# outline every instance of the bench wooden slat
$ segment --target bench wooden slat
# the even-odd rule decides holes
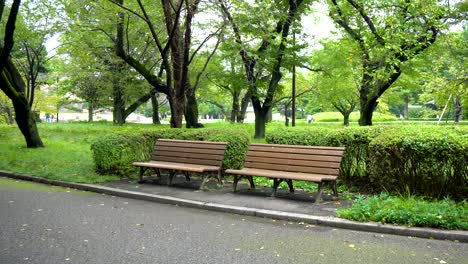
[[[260,148],[282,148],[301,149],[313,149],[332,150],[339,150],[343,151],[346,149],[343,147],[339,147],[321,146],[317,146],[297,145],[277,144],[269,144],[257,143],[253,143],[249,146],[253,149]]]
[[[204,149],[218,149],[222,150],[226,149],[226,145],[220,144],[206,144],[199,142],[194,143],[193,141],[189,143],[182,142],[178,141],[174,142],[166,141],[157,141],[156,146],[160,146],[179,147],[187,148]]]
[[[249,162],[245,162],[244,165],[245,168],[263,169],[270,170],[286,171],[293,172],[314,173],[315,174],[334,175],[338,175],[339,173],[339,169],[326,168],[312,167],[308,167],[298,166],[283,164],[269,164],[261,163]]]
[[[332,168],[339,169],[341,164],[338,162],[318,161],[298,159],[294,159],[294,157],[276,158],[250,156],[246,158],[246,162],[262,164],[281,164],[295,166],[311,167]]]
[[[301,160],[322,161],[337,162],[341,162],[342,158],[341,156],[335,156],[313,155],[302,154],[288,153],[279,153],[271,152],[253,151],[249,151],[248,154],[247,159],[251,157],[264,157],[268,158],[289,159]]]
[[[222,149],[215,149],[195,148],[186,148],[182,147],[164,146],[156,146],[153,151],[162,152],[175,151],[179,152],[192,153],[202,153],[210,155],[215,155],[224,156],[224,152],[226,152]]]
[[[225,142],[208,141],[190,140],[171,139],[170,139],[158,139],[157,142],[163,142],[180,143],[190,143],[208,145],[222,145],[226,146],[227,143]]]
[[[336,148],[330,149],[310,147],[311,148],[299,148],[287,147],[267,145],[268,146],[263,146],[256,144],[251,146],[249,149],[251,151],[271,152],[276,153],[283,153],[306,154],[324,155],[329,156],[342,156],[344,152],[345,151],[340,148]],[[300,146],[303,147],[305,146]]]
[[[178,170],[182,170],[201,173],[207,171],[215,171],[219,170],[219,167],[215,166],[201,166],[197,164],[184,164],[171,162],[157,161],[151,161],[149,162],[137,162],[131,163],[135,166],[150,167],[165,169]]]
[[[196,164],[212,166],[216,166],[220,167],[222,162],[223,161],[211,160],[206,160],[202,158],[190,158],[176,157],[158,156],[158,159],[155,161],[161,161],[172,162],[181,163]]]
[[[223,160],[223,156],[221,155],[214,155],[195,153],[184,152],[166,151],[158,151],[154,153],[153,153],[151,157],[151,160],[158,160],[158,158],[162,156],[171,157],[192,158],[202,158],[202,159],[218,161],[218,163]]]
[[[263,170],[257,169],[245,168],[240,170],[236,170],[230,169],[226,170],[226,173],[231,174],[250,176],[261,176],[270,178],[287,179],[297,180],[310,181],[318,183],[324,180],[335,180],[338,176],[325,176],[321,174],[300,173],[294,172],[290,172],[270,170]]]

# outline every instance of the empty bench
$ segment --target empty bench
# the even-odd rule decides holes
[[[159,179],[161,178],[161,170],[166,170],[170,173],[167,184],[171,186],[173,178],[178,171],[183,172],[188,182],[190,179],[190,173],[197,173],[201,174],[203,178],[200,189],[203,189],[205,184],[209,177],[216,176],[218,183],[222,184],[221,176],[222,170],[222,165],[227,143],[221,142],[193,141],[183,140],[158,139],[155,145],[154,150],[149,161],[145,162],[134,162],[133,165],[140,167],[139,180],[143,183],[143,176],[146,170],[153,169],[156,173]]]
[[[243,169],[238,170],[232,169],[225,170],[225,173],[234,175],[234,182],[233,187],[235,193],[238,181],[242,178],[248,178],[252,189],[255,189],[253,177],[266,177],[274,180],[272,195],[273,198],[276,194],[279,184],[283,181],[287,182],[290,192],[294,192],[293,184],[293,180],[309,181],[318,184],[318,190],[315,199],[315,203],[321,199],[322,191],[325,184],[331,185],[334,195],[338,196],[336,183],[339,173],[341,162],[345,148],[339,147],[326,147],[268,144],[251,144],[249,148]]]

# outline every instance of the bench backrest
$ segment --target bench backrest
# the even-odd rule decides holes
[[[244,163],[244,168],[263,169],[318,174],[338,176],[341,163],[345,148],[339,147],[322,147],[310,146],[288,145],[264,144],[251,144],[248,151],[246,159]]]
[[[180,140],[158,139],[155,145],[154,150],[151,156],[151,160],[192,164],[215,166],[221,167],[224,158],[224,154],[227,146],[226,142],[191,141],[185,140]]]

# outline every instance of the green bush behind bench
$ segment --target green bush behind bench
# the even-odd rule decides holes
[[[411,193],[436,198],[450,196],[456,199],[465,199],[468,195],[468,127],[428,126],[388,126],[335,128],[319,127],[279,129],[268,133],[266,139],[268,143],[279,144],[313,145],[332,146],[345,146],[347,149],[343,159],[340,178],[346,182],[358,187],[377,192],[386,191],[400,193]]]
[[[379,193],[383,191],[404,194],[410,193],[435,198],[451,197],[458,200],[468,198],[468,126],[458,126],[411,125],[405,126],[343,127],[314,126],[293,128],[277,128],[267,130],[266,143],[301,145],[343,146],[347,148],[343,159],[340,179],[349,186],[354,186],[366,192]],[[148,160],[156,139],[161,138],[229,142],[224,163],[225,168],[241,168],[249,143],[250,134],[244,129],[233,127],[216,127],[199,129],[165,129],[128,131],[113,133],[94,142],[91,147],[96,170],[101,173],[111,173],[128,176],[135,174],[135,168],[130,164],[134,161]]]
[[[241,168],[250,142],[250,137],[244,130],[225,128],[204,128],[202,129],[165,129],[119,133],[115,133],[99,139],[92,143],[91,148],[96,169],[100,173],[111,173],[120,175],[131,176],[136,172],[136,168],[130,164],[135,161],[147,161],[152,153],[154,145],[157,139],[162,138],[171,139],[194,140],[228,142],[223,165],[226,168]]]

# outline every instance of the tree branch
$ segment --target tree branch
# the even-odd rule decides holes
[[[0,0],[0,21],[2,20],[4,8],[5,6],[5,0]]]
[[[1,53],[0,54],[0,72],[1,72],[7,63],[7,61],[14,44],[14,39],[13,39],[15,28],[16,19],[18,14],[19,7],[21,2],[20,0],[14,0],[10,12],[6,25],[5,30],[5,34],[3,42],[4,46],[0,46]],[[4,0],[3,2],[3,6],[4,6]]]
[[[364,50],[364,43],[362,38],[359,33],[353,30],[350,26],[345,20],[343,13],[340,7],[337,3],[336,0],[331,0],[332,3],[338,14],[339,18],[331,11],[330,12],[330,17],[338,24],[343,27],[348,34],[354,39],[358,42],[362,50]]]
[[[221,38],[219,37],[218,36],[218,40],[214,48],[210,54],[205,62],[205,63],[202,69],[197,75],[195,83],[193,87],[193,89],[196,89],[198,86],[199,85],[201,76],[206,69],[209,63],[209,62],[214,55],[219,46],[220,42],[221,42]],[[221,31],[220,36],[222,33]]]
[[[209,34],[195,50],[192,54],[189,60],[189,63],[190,65],[195,56],[202,47],[208,40],[217,35],[221,35],[218,32],[223,30],[225,26],[225,24],[222,25],[222,26],[213,33]]]
[[[107,0],[114,4],[127,11],[137,16],[146,22],[148,22],[145,17],[140,14],[137,12],[129,8],[124,6],[124,5],[120,3],[115,0]]]
[[[383,46],[385,45],[385,41],[378,33],[371,19],[365,12],[362,6],[357,3],[353,0],[347,0],[360,14],[377,40],[379,44],[380,44]]]

